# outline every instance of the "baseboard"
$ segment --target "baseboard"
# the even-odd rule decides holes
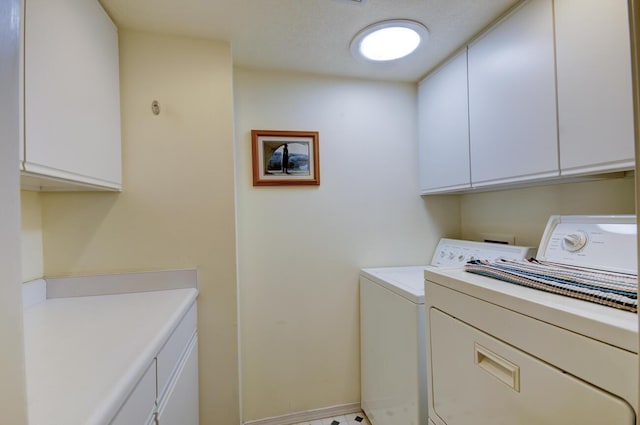
[[[280,416],[248,421],[243,423],[245,425],[289,425],[326,418],[360,412],[362,410],[359,402],[345,404],[339,405],[293,413]]]

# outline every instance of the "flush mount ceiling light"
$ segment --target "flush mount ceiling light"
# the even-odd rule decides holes
[[[390,20],[376,23],[365,28],[356,35],[352,41],[350,46],[352,54],[356,57],[378,62],[395,60],[407,56],[413,52],[423,43],[428,39],[429,35],[428,29],[423,25],[418,22],[409,20]]]

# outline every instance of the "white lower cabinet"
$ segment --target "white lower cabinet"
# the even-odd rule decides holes
[[[154,360],[148,368],[145,373],[127,399],[127,400],[111,423],[111,425],[122,425],[145,424],[153,423],[155,412],[156,384],[156,366]]]
[[[174,377],[170,382],[164,397],[158,400],[158,404],[157,423],[161,425],[198,425],[199,421],[198,376],[198,346],[197,335],[194,335],[185,355],[179,365]]]
[[[157,379],[158,399],[164,397],[169,383],[175,373],[182,358],[184,357],[186,350],[194,336],[197,328],[197,311],[194,304],[173,332],[171,336],[159,352],[156,359],[157,365]]]
[[[177,327],[156,358],[157,364],[157,385],[158,391],[157,406],[157,420],[160,425],[198,425],[198,415],[199,402],[198,397],[197,312],[194,304]]]
[[[197,318],[197,307],[195,302],[173,331],[167,341],[157,354],[143,376],[132,391],[110,425],[198,425],[199,417]]]

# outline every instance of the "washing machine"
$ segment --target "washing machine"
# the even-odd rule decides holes
[[[424,271],[430,268],[461,268],[468,260],[507,258],[519,259],[531,257],[536,253],[532,248],[443,238],[439,243],[429,265],[402,267],[368,268],[360,270],[361,361],[361,407],[373,425],[425,425],[427,421],[427,387],[426,368]]]

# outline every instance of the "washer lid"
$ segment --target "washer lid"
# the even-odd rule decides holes
[[[360,275],[369,279],[395,293],[417,304],[424,304],[424,271],[428,266],[425,265],[421,266],[392,267],[382,268],[372,268],[362,269]]]
[[[599,270],[612,271],[637,275],[637,228],[635,215],[582,215],[562,216],[556,215],[550,217],[543,235],[538,252],[538,259],[562,264],[585,267]]]

